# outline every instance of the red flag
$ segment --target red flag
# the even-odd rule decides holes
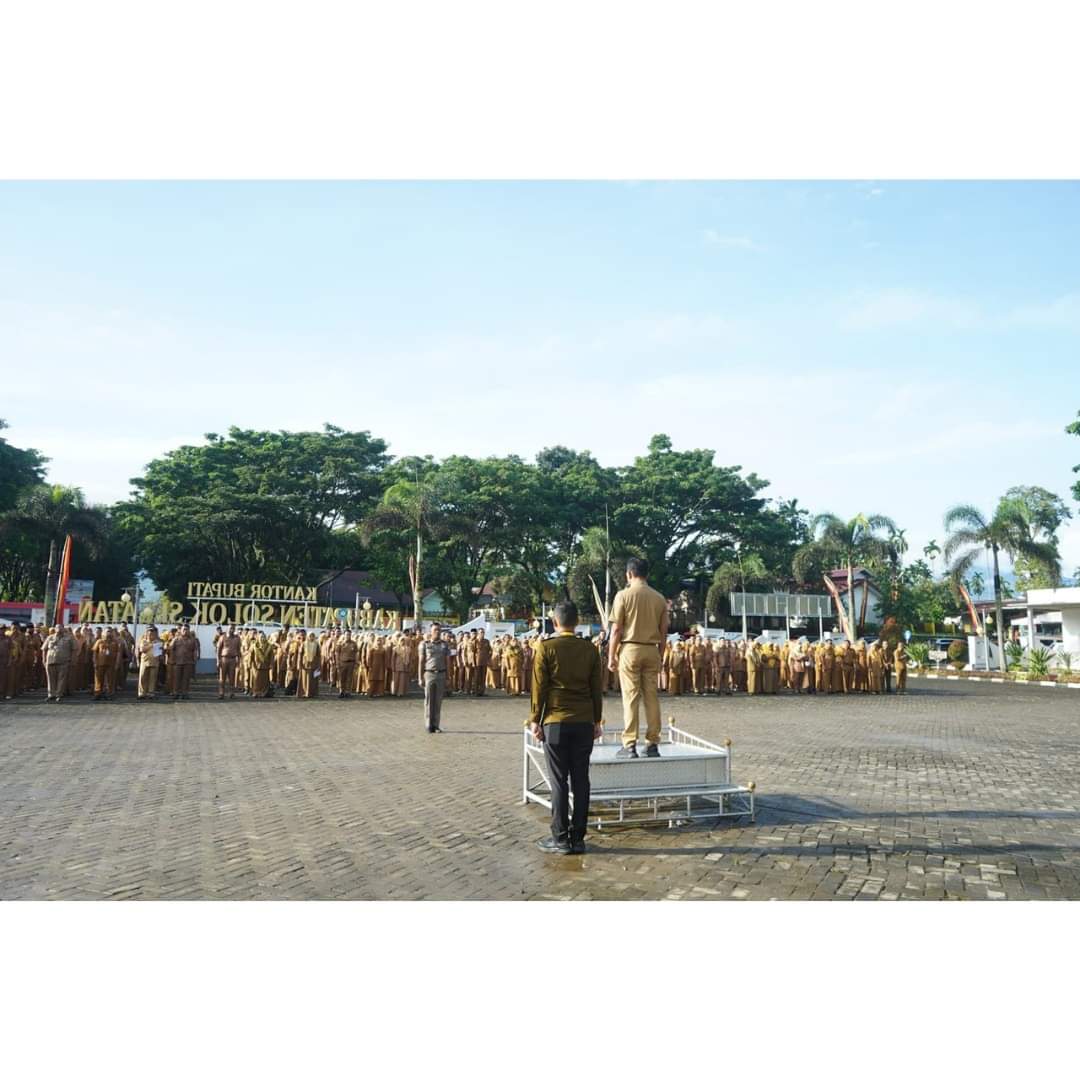
[[[72,538],[70,534],[66,536],[61,562],[60,577],[55,604],[54,625],[63,625],[66,596],[70,575],[72,551]]]
[[[957,581],[958,588],[967,606],[972,619],[974,629],[979,636],[983,636],[984,632],[972,600],[968,591],[962,582]]]

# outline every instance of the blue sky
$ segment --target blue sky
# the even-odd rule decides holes
[[[52,458],[52,479],[80,485],[93,500],[117,499],[151,456],[231,425],[313,429],[325,421],[380,434],[396,453],[532,453],[555,442],[590,449],[606,465],[629,461],[658,430],[671,434],[677,447],[704,446],[772,481],[770,494],[843,515],[876,511],[893,515],[917,548],[942,534],[941,513],[956,500],[990,507],[1012,483],[1039,484],[1067,496],[1080,442],[1062,431],[1080,409],[1080,187],[1072,183],[864,183],[7,183],[0,187],[0,350],[8,376],[1,410],[12,443],[38,446]],[[1062,537],[1067,574],[1080,564],[1080,526],[1073,524]]]

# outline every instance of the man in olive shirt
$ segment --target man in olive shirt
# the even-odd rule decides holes
[[[623,747],[618,752],[617,757],[638,757],[636,747],[639,731],[639,705],[645,705],[647,757],[660,757],[658,746],[661,736],[661,718],[657,687],[657,679],[667,640],[668,624],[667,603],[663,595],[647,585],[648,563],[643,559],[633,557],[628,560],[626,572],[627,587],[619,591],[614,600],[611,618],[611,642],[609,652],[609,670],[618,671],[624,711]]]
[[[577,606],[568,600],[556,605],[553,614],[556,635],[539,643],[534,658],[530,717],[528,723],[534,737],[543,744],[551,785],[552,817],[551,836],[537,841],[537,846],[546,853],[583,854],[589,803],[589,761],[593,744],[602,734],[602,695],[600,658],[592,643],[573,634],[578,618]],[[569,821],[569,790],[573,791],[573,816]]]

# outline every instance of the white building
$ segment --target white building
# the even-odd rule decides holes
[[[1038,633],[1037,618],[1040,613],[1060,613],[1062,643],[1060,648],[1067,653],[1080,654],[1080,587],[1075,587],[1029,590],[1025,595],[1026,622],[1028,627],[1027,640],[1031,641]]]

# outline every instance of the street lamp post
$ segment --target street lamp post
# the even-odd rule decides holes
[[[745,580],[741,560],[741,543],[737,542],[735,547],[740,573],[740,579],[742,602],[742,632],[744,641],[748,641],[746,603]]]
[[[133,586],[134,592],[134,597],[126,590],[121,596],[121,601],[126,604],[133,601],[133,632],[134,646],[137,650],[138,640],[138,628],[139,624],[138,613],[138,608],[139,586],[137,579]]]

